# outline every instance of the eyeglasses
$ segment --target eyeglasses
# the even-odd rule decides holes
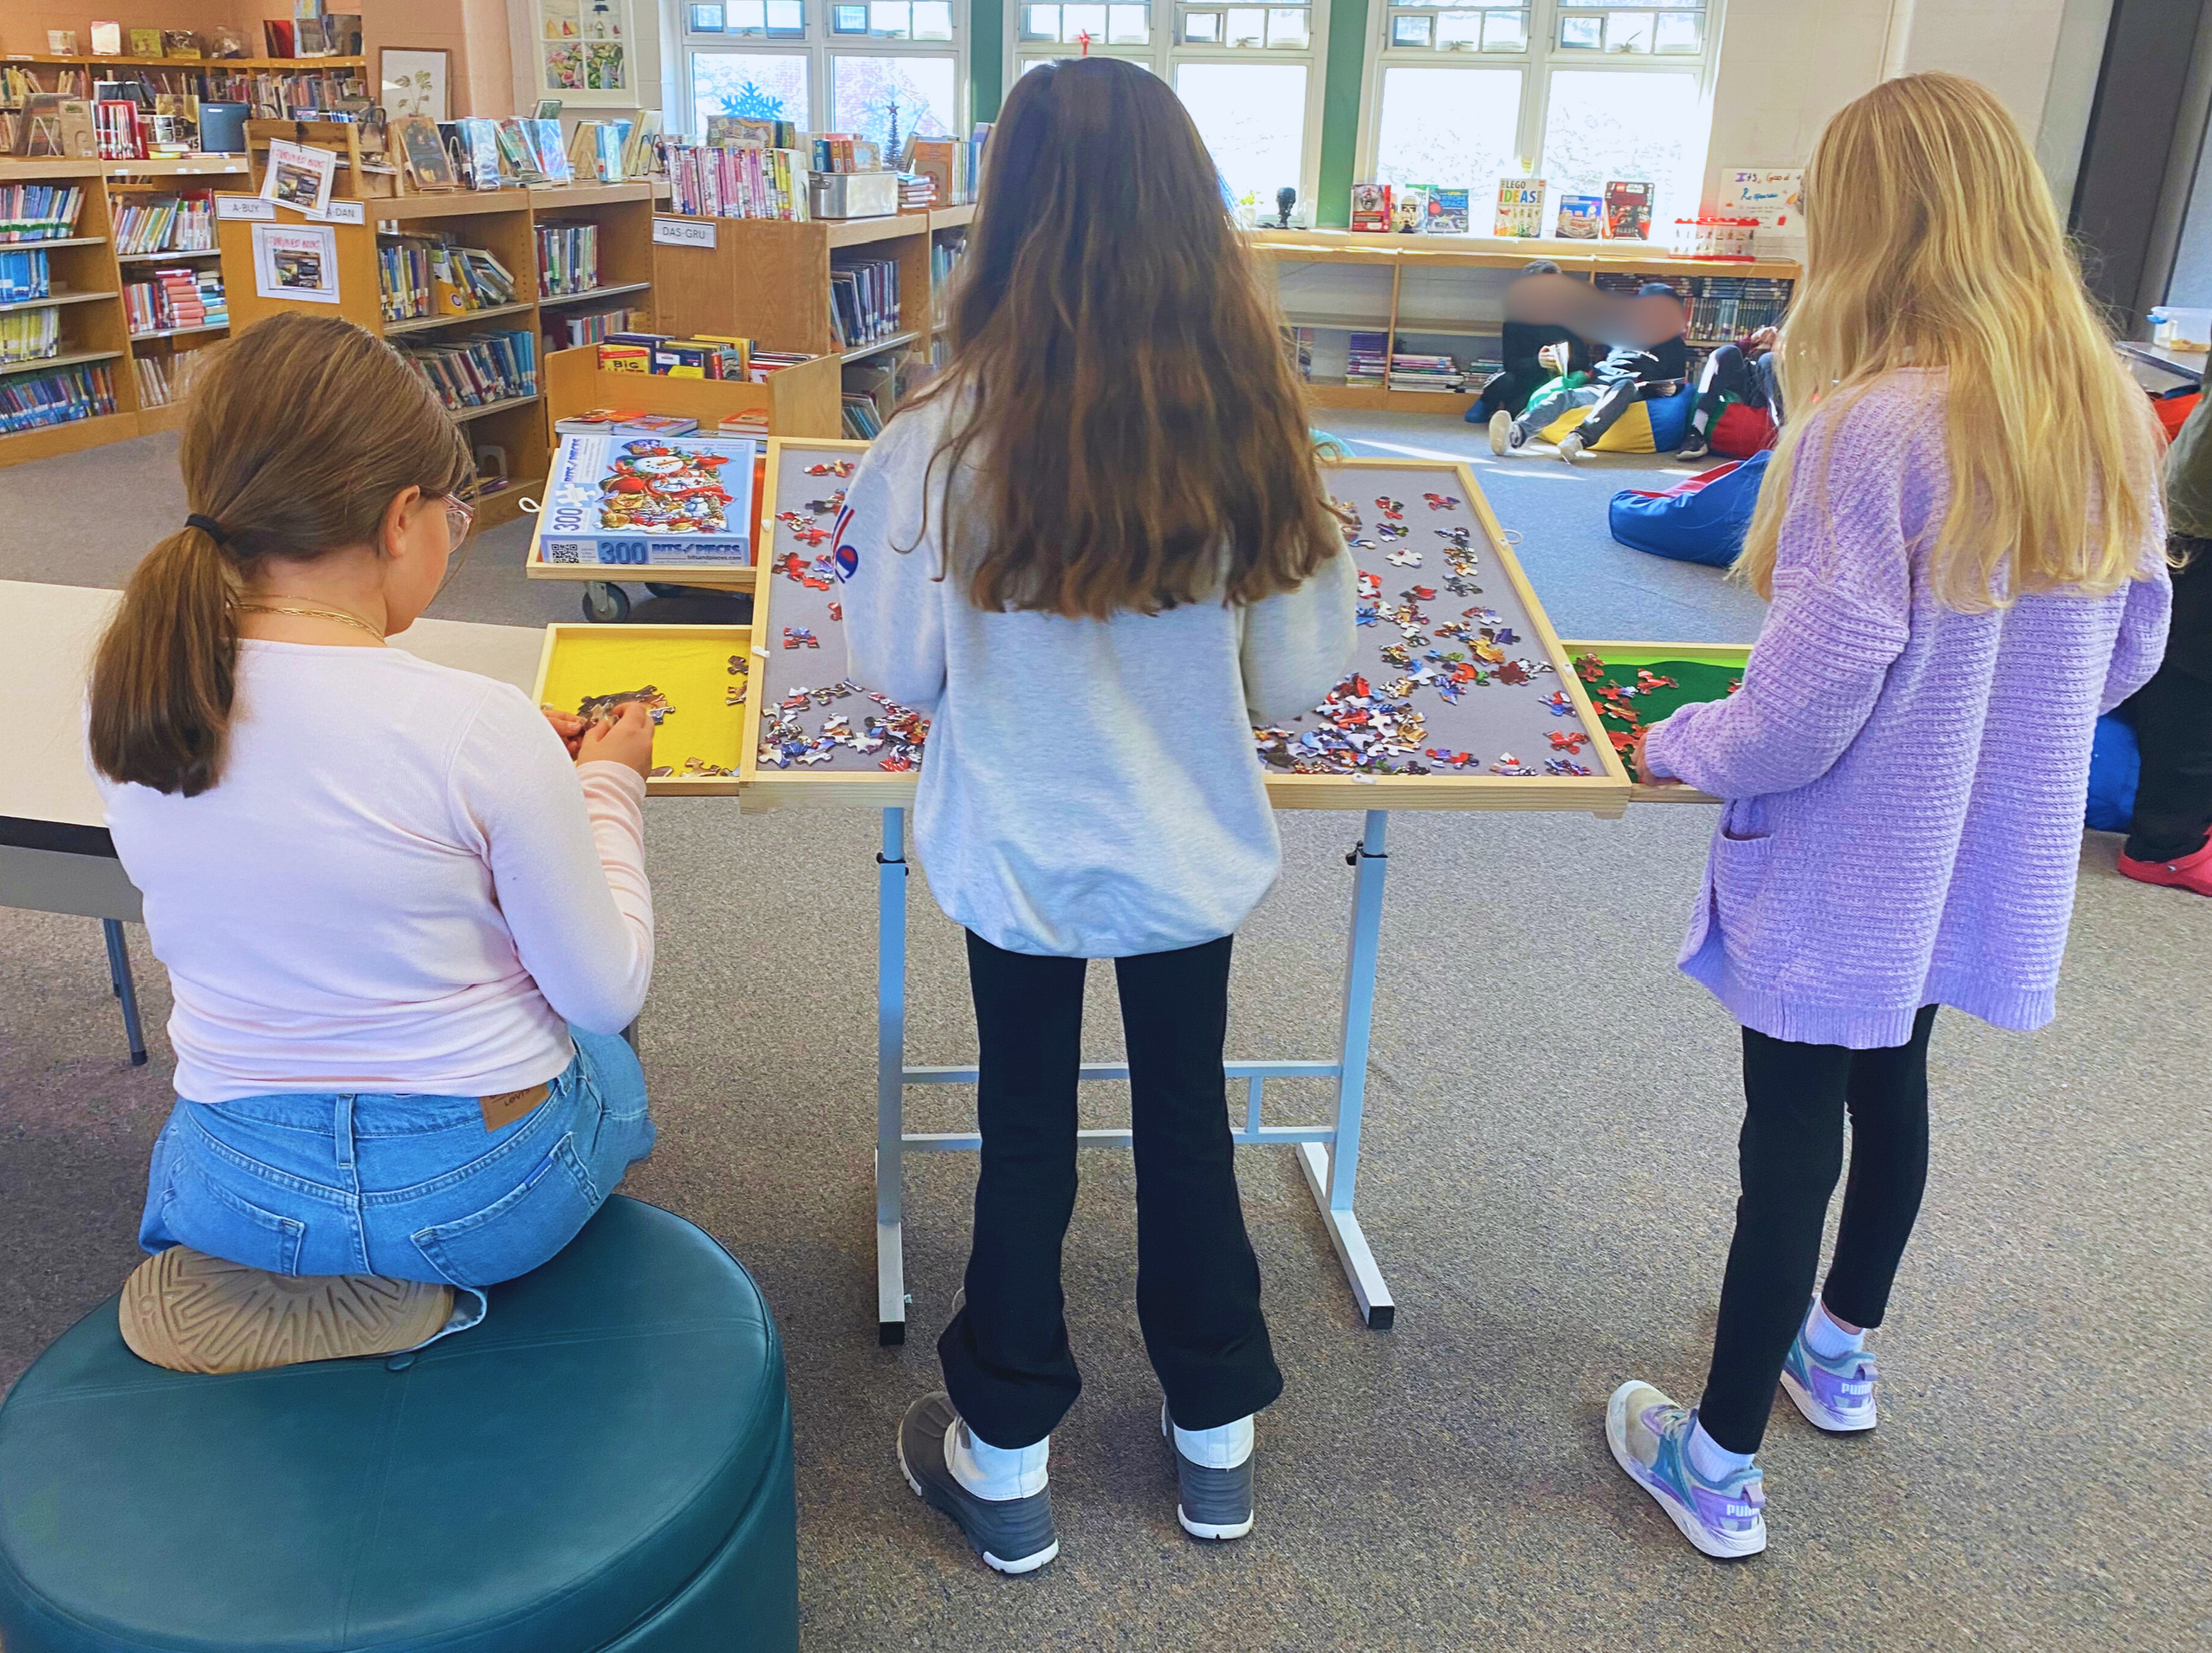
[[[456,550],[466,541],[472,530],[477,510],[473,505],[457,496],[448,494],[444,502],[451,547]]]

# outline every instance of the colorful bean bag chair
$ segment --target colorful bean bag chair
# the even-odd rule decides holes
[[[1613,496],[1608,518],[1612,535],[1624,545],[1657,556],[1718,567],[1730,567],[1740,554],[1755,504],[1769,454],[1762,452],[1705,471],[1665,490],[1625,489]]]
[[[1709,444],[1712,451],[1728,457],[1746,458],[1771,448],[1778,429],[1769,410],[1732,400],[1722,407],[1709,430]]]
[[[1636,453],[1673,452],[1682,444],[1696,401],[1695,389],[1687,386],[1672,396],[1638,401],[1630,406],[1594,445],[1593,451]],[[1589,411],[1586,406],[1570,410],[1538,433],[1543,439],[1556,443],[1580,425]]]

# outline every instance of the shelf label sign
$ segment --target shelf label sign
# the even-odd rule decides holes
[[[366,209],[360,202],[334,199],[322,216],[325,222],[360,225],[366,224]]]
[[[710,250],[717,247],[717,226],[712,223],[686,219],[656,217],[652,222],[652,239],[655,243]]]
[[[237,194],[218,194],[215,197],[217,217],[221,219],[273,221],[276,217],[275,203],[259,197]]]

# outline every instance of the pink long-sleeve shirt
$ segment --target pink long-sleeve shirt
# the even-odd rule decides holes
[[[107,822],[123,865],[142,892],[152,947],[172,976],[178,1094],[206,1104],[268,1092],[328,1092],[480,1096],[519,1090],[555,1076],[573,1057],[568,1026],[619,1033],[642,1007],[652,964],[652,907],[642,858],[642,778],[617,763],[574,764],[543,717],[514,686],[424,661],[397,649],[321,646],[248,639],[242,644],[229,754],[219,783],[195,799],[101,781]]]
[[[1677,777],[1727,801],[1679,963],[1748,1027],[1781,1040],[1874,1049],[1905,1043],[1920,1006],[1943,1003],[2008,1028],[2030,1029],[2050,1021],[2073,902],[2094,720],[2150,679],[2163,654],[2170,599],[2157,502],[2137,561],[2148,575],[2107,596],[2047,593],[1975,614],[1945,608],[1930,591],[1926,552],[1949,503],[1941,373],[1925,370],[1895,373],[1848,404],[1805,416],[1834,428],[1825,496],[1801,468],[1781,529],[1772,607],[1735,697],[1683,708],[1653,729],[1646,746],[1653,773]],[[1803,453],[1815,453],[1831,432],[1813,429]]]

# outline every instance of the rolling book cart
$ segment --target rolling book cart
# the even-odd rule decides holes
[[[1225,1075],[1243,1088],[1238,1145],[1292,1147],[1367,1326],[1380,1331],[1393,1323],[1396,1305],[1356,1214],[1355,1196],[1392,809],[1553,810],[1619,816],[1632,787],[1565,645],[1554,635],[1467,466],[1443,463],[1356,459],[1327,467],[1332,491],[1359,514],[1360,527],[1346,533],[1360,570],[1363,616],[1353,673],[1323,708],[1258,737],[1275,807],[1361,811],[1364,824],[1345,859],[1352,871],[1346,982],[1334,1051],[1328,1057],[1229,1061]],[[976,1151],[978,1135],[906,1131],[903,1099],[910,1085],[974,1085],[976,1067],[912,1066],[905,1054],[907,872],[905,818],[926,745],[926,721],[846,681],[834,546],[805,531],[833,525],[843,486],[865,444],[781,440],[769,443],[762,569],[755,608],[748,718],[738,787],[741,807],[866,807],[881,812],[878,887],[877,1284],[879,1340],[904,1341],[907,1299],[903,1256],[903,1157],[910,1152]],[[1336,1090],[1332,1118],[1305,1126],[1264,1124],[1262,1101],[1268,1079],[1327,1079]],[[1387,722],[1392,750],[1385,768],[1346,734]],[[1084,1130],[1083,1146],[1128,1147],[1127,1130]],[[1086,1081],[1125,1080],[1125,1065],[1085,1064]]]
[[[840,427],[839,361],[828,356],[781,369],[760,384],[600,370],[595,346],[555,352],[542,365],[547,440],[555,449],[555,423],[595,409],[610,408],[697,418],[702,436],[713,436],[723,418],[747,414],[759,416],[762,436],[834,438]],[[546,562],[542,552],[542,532],[535,528],[524,569],[529,579],[583,581],[582,612],[588,621],[620,621],[631,613],[632,600],[620,581],[608,579],[605,568]],[[757,570],[750,564],[666,567],[665,580],[640,583],[740,592],[753,591]],[[759,525],[773,519],[760,512],[761,489],[756,478],[755,556],[763,541]]]

